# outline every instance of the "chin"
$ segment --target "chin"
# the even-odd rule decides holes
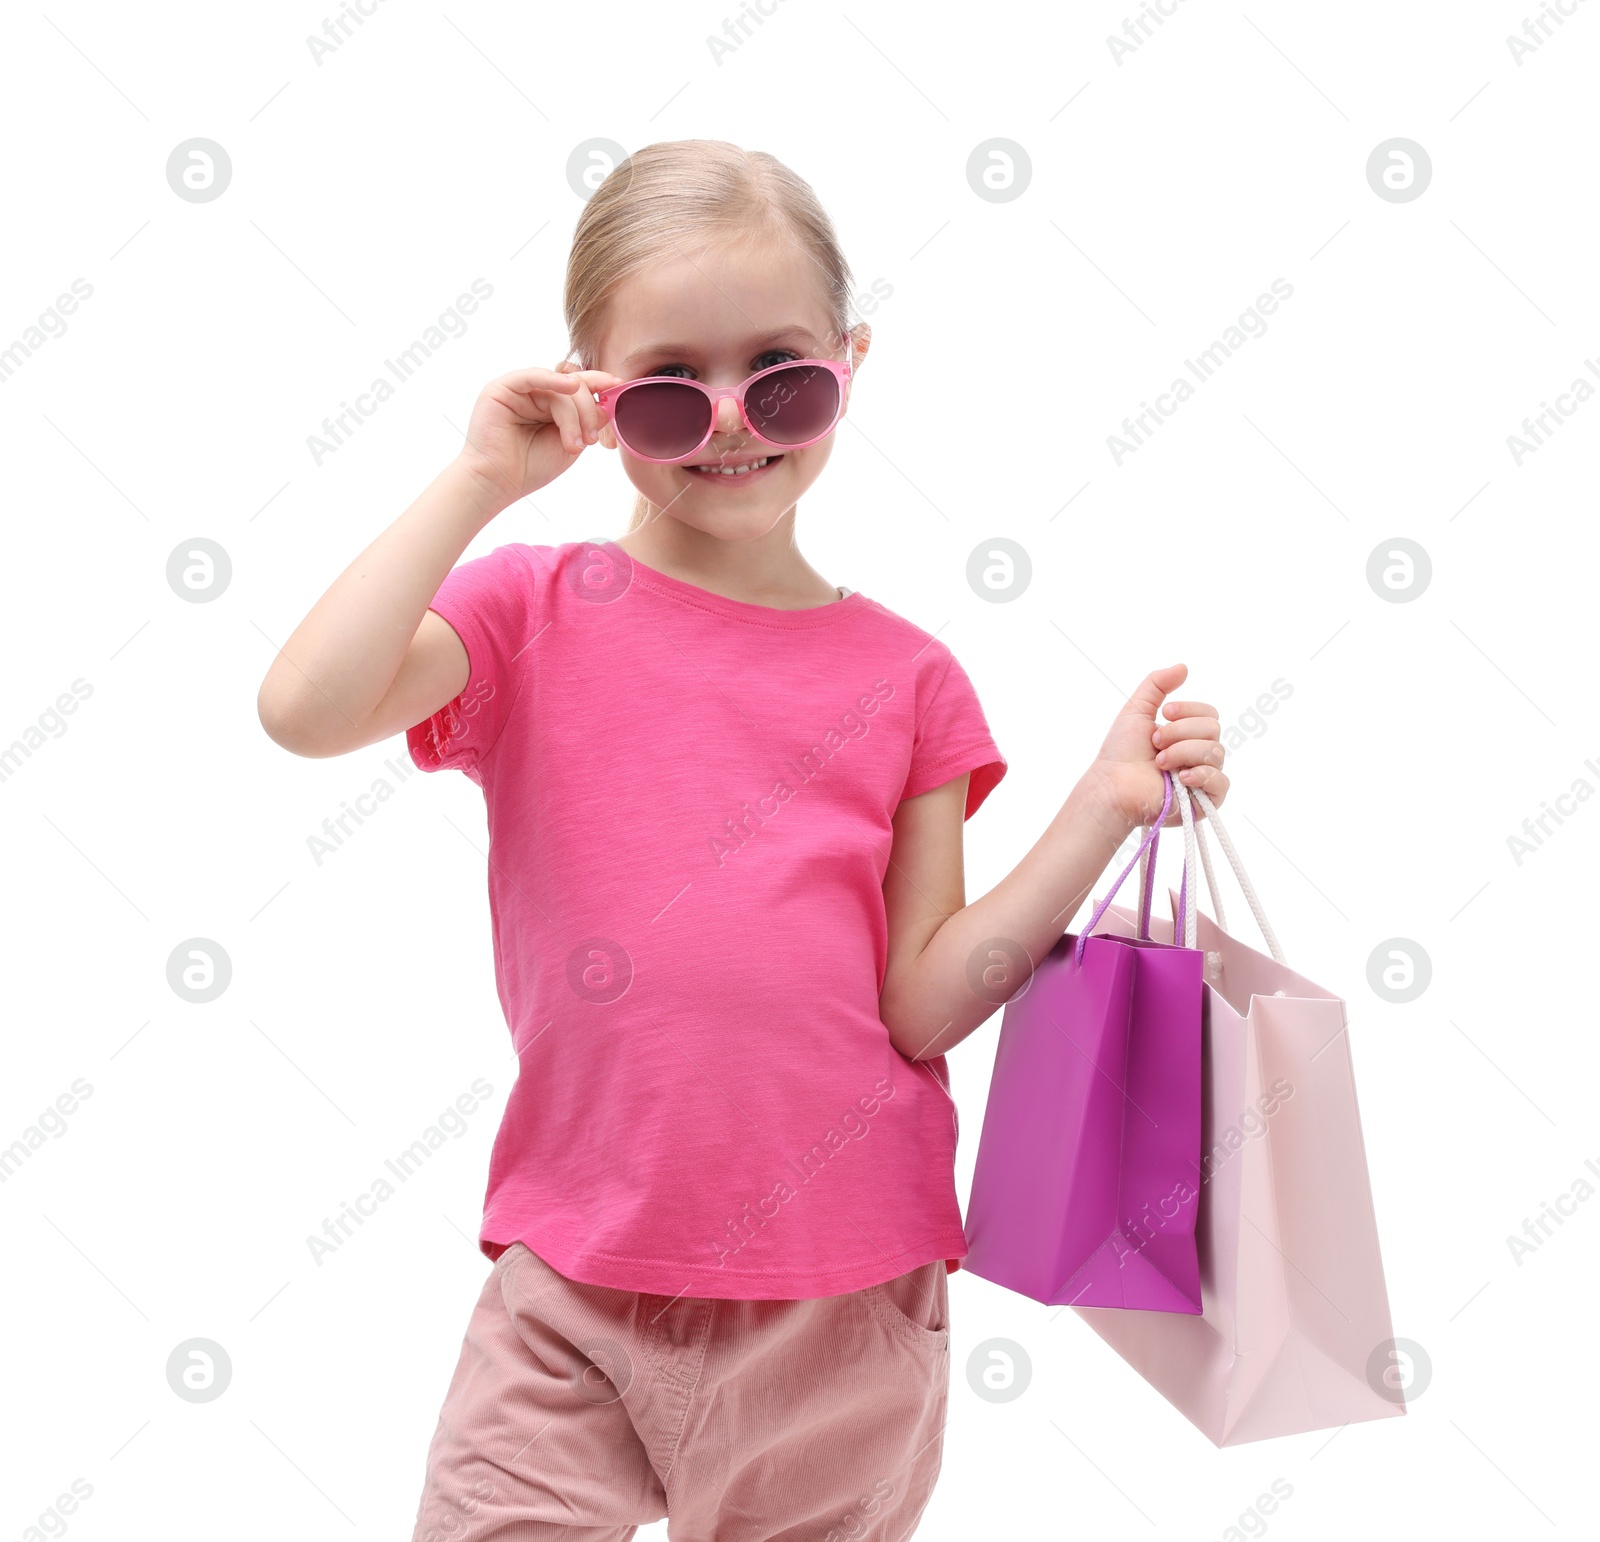
[[[806,487],[794,485],[793,479],[787,477],[745,490],[708,488],[691,485],[686,491],[676,478],[640,490],[652,505],[683,524],[714,537],[727,540],[755,539],[770,532],[792,509]]]
[[[686,509],[687,497],[666,511],[668,517],[715,539],[732,542],[755,540],[770,533],[793,506],[793,500],[774,504],[771,500],[763,499],[760,504],[740,511],[722,510]]]

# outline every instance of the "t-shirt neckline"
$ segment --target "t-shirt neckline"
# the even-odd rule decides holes
[[[767,606],[739,600],[710,591],[655,569],[628,553],[622,552],[633,569],[633,581],[641,587],[678,601],[728,618],[766,626],[787,627],[812,627],[831,623],[860,608],[866,600],[859,590],[853,589],[842,598],[816,606],[793,609]]]

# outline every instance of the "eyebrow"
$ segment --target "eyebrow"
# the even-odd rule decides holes
[[[623,362],[624,368],[645,357],[692,357],[698,351],[695,344],[674,342],[649,345],[632,353]],[[752,350],[752,356],[757,355],[777,342],[786,339],[807,338],[815,345],[818,340],[808,329],[798,324],[775,330],[762,336]]]

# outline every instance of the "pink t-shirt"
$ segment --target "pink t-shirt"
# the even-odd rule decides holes
[[[520,1065],[492,1151],[479,1248],[492,1260],[517,1239],[569,1278],[632,1291],[725,1298],[796,1299],[851,1292],[942,1257],[951,1268],[967,1253],[953,1177],[957,1124],[943,1056],[913,1063],[894,1049],[877,1009],[887,958],[884,880],[897,804],[969,771],[969,818],[1007,770],[968,678],[945,644],[858,592],[816,608],[788,611],[725,598],[647,567],[608,541],[544,546],[506,543],[450,572],[431,605],[460,635],[470,659],[469,683],[457,699],[406,735],[419,769],[459,768],[484,790],[490,836],[488,887],[498,991]]]

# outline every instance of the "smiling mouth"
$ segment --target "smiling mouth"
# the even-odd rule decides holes
[[[784,458],[780,453],[733,462],[709,462],[686,466],[685,470],[701,477],[729,483],[756,475],[774,466]]]

